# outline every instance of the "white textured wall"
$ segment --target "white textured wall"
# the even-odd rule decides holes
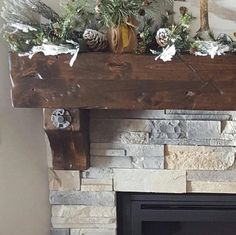
[[[41,110],[36,110],[14,109],[11,107],[10,92],[11,84],[8,78],[9,74],[8,67],[8,54],[7,44],[0,38],[0,118],[0,235],[48,235],[50,226],[50,212],[48,200],[48,183],[46,155],[44,141],[44,135],[42,127],[42,114]],[[2,8],[3,0],[0,0],[0,5]],[[0,23],[2,26],[2,20]]]

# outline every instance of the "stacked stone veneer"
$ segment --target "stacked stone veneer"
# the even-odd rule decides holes
[[[181,193],[236,193],[236,166],[235,162],[236,130],[236,112],[228,112],[175,111],[169,110],[166,111],[137,111],[133,112],[123,111],[91,111],[90,131],[91,149],[91,168],[84,172],[74,171],[50,171],[50,202],[52,206],[52,235],[116,235],[116,200],[115,191],[132,192]]]

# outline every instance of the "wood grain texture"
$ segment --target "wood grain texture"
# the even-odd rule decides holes
[[[86,170],[89,166],[89,119],[88,110],[69,109],[69,111],[72,117],[72,124],[67,129],[61,130],[56,128],[52,125],[51,118],[52,112],[55,110],[48,109],[44,109],[44,128],[49,140],[50,145],[52,154],[53,164],[53,170]]]
[[[161,61],[155,61],[153,56],[133,55],[115,55],[107,53],[81,53],[73,68],[68,67],[70,56],[46,57],[41,54],[36,55],[31,61],[27,58],[20,58],[15,54],[11,54],[11,75],[13,82],[13,87],[12,94],[14,107],[43,108],[57,108],[62,107],[91,109],[95,108],[102,109],[187,109],[210,110],[236,110],[236,55],[231,55],[216,57],[213,61],[208,57],[196,57],[188,55],[176,58],[173,62],[165,63]]]

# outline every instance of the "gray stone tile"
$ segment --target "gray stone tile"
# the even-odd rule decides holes
[[[209,120],[207,121],[214,120],[222,121],[227,120],[232,120],[232,116],[230,115],[224,114],[226,115],[209,115],[211,114],[205,115],[197,114],[193,115],[189,114],[190,115],[178,114],[168,114],[170,115],[166,115],[165,118],[167,120]]]
[[[90,128],[91,132],[97,132],[101,133],[105,130],[111,132],[133,132],[131,131],[138,132],[150,132],[151,130],[151,123],[149,120],[133,119],[92,119],[90,122]]]
[[[165,116],[165,111],[163,110],[136,110],[132,111],[126,110],[125,111],[119,110],[91,110],[90,113],[90,118],[93,119],[109,119],[107,118],[116,119],[121,119],[119,118],[128,119],[163,119]]]
[[[164,169],[164,157],[157,157],[159,156],[153,157],[138,156],[114,157],[97,157],[93,156],[90,158],[91,164],[92,165],[90,166],[99,168],[101,167],[116,168],[133,169],[131,168],[144,169],[142,168],[149,169]]]
[[[49,234],[54,235],[70,235],[70,229],[59,229],[53,228],[55,229],[51,229],[51,233]]]
[[[117,153],[121,153],[121,149],[123,150],[125,155],[123,156],[134,156],[153,157],[164,157],[164,145],[148,145],[142,144],[144,145],[138,144],[130,144],[110,143],[91,143],[90,147],[92,155],[101,156],[112,156],[109,151],[113,151],[117,150],[116,154]],[[115,156],[122,156],[124,155],[115,154]]]
[[[95,143],[113,143],[132,144],[149,144],[150,140],[149,139],[149,133],[145,132],[119,132],[106,130],[105,132],[104,130],[102,131],[90,132],[90,142]]]
[[[173,120],[168,120],[170,121],[164,120],[155,120],[151,121],[152,125],[152,129],[151,131],[150,138],[151,140],[160,139],[181,139],[186,138],[187,134],[187,128],[186,123],[185,121]]]
[[[77,205],[98,206],[114,206],[115,204],[115,193],[113,192],[87,192],[77,191],[67,192],[51,191],[50,194],[50,203],[53,205]]]
[[[113,170],[110,168],[105,168],[104,166],[99,168],[94,167],[90,167],[90,168],[86,170],[81,172],[81,174],[83,178],[96,179],[104,179],[108,178],[109,179],[113,177]]]
[[[235,135],[236,133],[236,121],[224,121],[226,122],[222,122],[222,133],[225,134],[231,134]]]
[[[126,152],[125,149],[119,149],[99,148],[95,149],[91,148],[90,151],[90,155],[93,156],[102,156],[119,157],[124,157],[126,156]]]
[[[236,170],[230,170],[226,171],[187,171],[187,180],[190,181],[194,181],[213,182],[236,182]]]
[[[187,192],[190,193],[222,193],[227,194],[227,193],[231,194],[235,194],[236,192],[236,182],[202,182],[192,181],[188,181],[187,184]]]
[[[187,138],[190,139],[216,139],[220,138],[221,130],[221,122],[217,121],[187,121]]]

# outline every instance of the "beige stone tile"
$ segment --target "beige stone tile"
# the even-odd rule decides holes
[[[49,169],[49,188],[50,190],[59,191],[78,190],[80,190],[80,172],[78,171],[69,171],[57,170],[53,170]]]
[[[173,170],[173,169],[184,170],[225,170],[230,168],[234,164],[235,160],[235,153],[232,148],[215,147],[193,146],[185,146],[167,145],[165,153],[165,168]]]

